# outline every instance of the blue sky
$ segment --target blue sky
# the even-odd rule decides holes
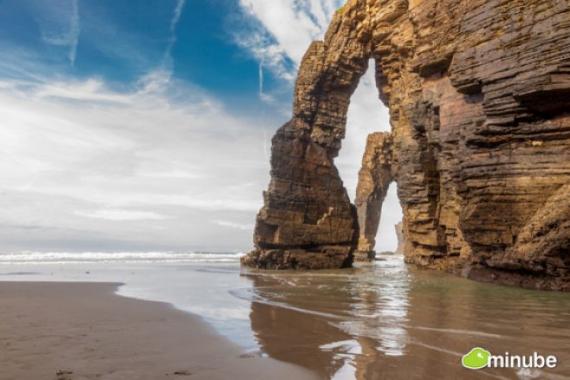
[[[250,247],[255,213],[261,205],[261,193],[268,183],[270,138],[276,129],[289,118],[294,77],[301,58],[311,40],[321,38],[340,0],[97,0],[0,0],[0,119],[1,176],[0,193],[0,251],[37,250],[245,250]],[[356,184],[356,176],[368,132],[389,129],[386,109],[378,101],[371,72],[360,84],[350,109],[348,135],[337,163],[352,197]],[[387,232],[400,217],[397,202],[390,201],[386,208]],[[394,236],[386,237],[386,248],[394,244]]]
[[[239,2],[232,0],[208,0],[186,2],[178,0],[147,0],[143,1],[121,0],[84,1],[64,0],[50,1],[28,0],[6,0],[0,3],[0,21],[4,26],[0,32],[1,48],[17,54],[3,57],[9,60],[9,65],[3,65],[1,75],[6,76],[18,75],[12,66],[19,67],[24,59],[27,64],[42,65],[48,75],[55,77],[64,75],[79,79],[100,78],[116,90],[127,89],[146,73],[160,69],[172,71],[173,77],[200,87],[237,109],[247,103],[251,106],[257,106],[259,86],[259,60],[238,44],[239,35],[255,27],[256,20],[248,16]],[[268,70],[264,72],[264,85],[278,93],[284,102],[290,94],[290,85]],[[295,68],[291,61],[290,68]]]

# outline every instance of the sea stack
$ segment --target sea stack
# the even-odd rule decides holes
[[[273,140],[271,182],[264,196],[264,205],[257,218],[254,251],[242,260],[248,266],[277,269],[314,269],[350,267],[355,253],[373,249],[372,233],[379,205],[370,206],[373,199],[381,204],[384,182],[396,181],[403,212],[404,252],[407,263],[460,273],[468,277],[535,288],[570,290],[570,3],[565,0],[350,0],[335,15],[323,41],[314,42],[305,54],[297,79],[292,119],[279,129]],[[390,170],[381,162],[364,162],[362,173],[377,165],[383,170],[379,192],[368,198],[365,191],[356,207],[351,204],[334,163],[344,137],[349,100],[370,60],[374,60],[379,98],[390,110]]]
[[[355,255],[355,260],[363,262],[374,260],[375,256],[375,246],[378,229],[381,216],[382,205],[388,190],[389,186],[394,180],[394,176],[392,170],[392,152],[393,140],[391,134],[378,132],[368,136],[366,147],[359,176],[355,202],[359,232]]]
[[[405,238],[404,236],[403,227],[403,223],[401,222],[394,226],[397,239],[397,247],[395,253],[399,255],[403,255],[404,251]]]

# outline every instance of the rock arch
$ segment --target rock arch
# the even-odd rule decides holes
[[[264,206],[258,214],[255,235],[255,250],[242,259],[243,264],[263,268],[337,268],[351,265],[359,239],[356,209],[350,202],[334,164],[344,134],[349,100],[371,57],[376,61],[376,80],[381,100],[389,107],[392,130],[390,175],[398,184],[398,194],[403,210],[404,253],[407,263],[456,272],[472,277],[534,287],[570,290],[570,207],[570,125],[570,1],[550,0],[350,0],[335,15],[323,41],[313,43],[303,59],[296,84],[293,118],[279,130],[273,139],[270,186],[264,194]]]
[[[334,162],[345,134],[346,120],[350,99],[368,66],[371,55],[370,32],[367,22],[368,14],[361,8],[359,17],[344,17],[345,8],[335,15],[324,41],[312,43],[302,60],[296,84],[292,119],[278,130],[272,141],[271,180],[268,190],[264,194],[264,205],[257,217],[255,239],[256,250],[248,255],[243,262],[248,265],[265,268],[337,268],[351,265],[357,234],[356,212],[350,201]]]

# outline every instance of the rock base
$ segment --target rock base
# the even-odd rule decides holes
[[[353,256],[349,247],[330,247],[314,251],[302,249],[294,249],[288,250],[278,249],[268,250],[256,249],[245,256],[241,258],[241,264],[253,268],[275,270],[313,270],[332,269],[347,268],[352,266],[353,260]]]
[[[376,252],[374,251],[364,251],[366,252],[361,251],[357,251],[354,255],[355,257],[355,261],[358,262],[363,263],[372,262],[375,260],[376,256]]]

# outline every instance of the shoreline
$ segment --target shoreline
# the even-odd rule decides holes
[[[177,309],[171,304],[126,297],[115,293],[121,284],[114,283],[58,282],[0,282],[0,369],[0,379],[49,379],[64,380],[87,379],[162,379],[191,378],[224,379],[229,378],[316,379],[316,375],[303,368],[245,351],[217,333],[198,316]]]

